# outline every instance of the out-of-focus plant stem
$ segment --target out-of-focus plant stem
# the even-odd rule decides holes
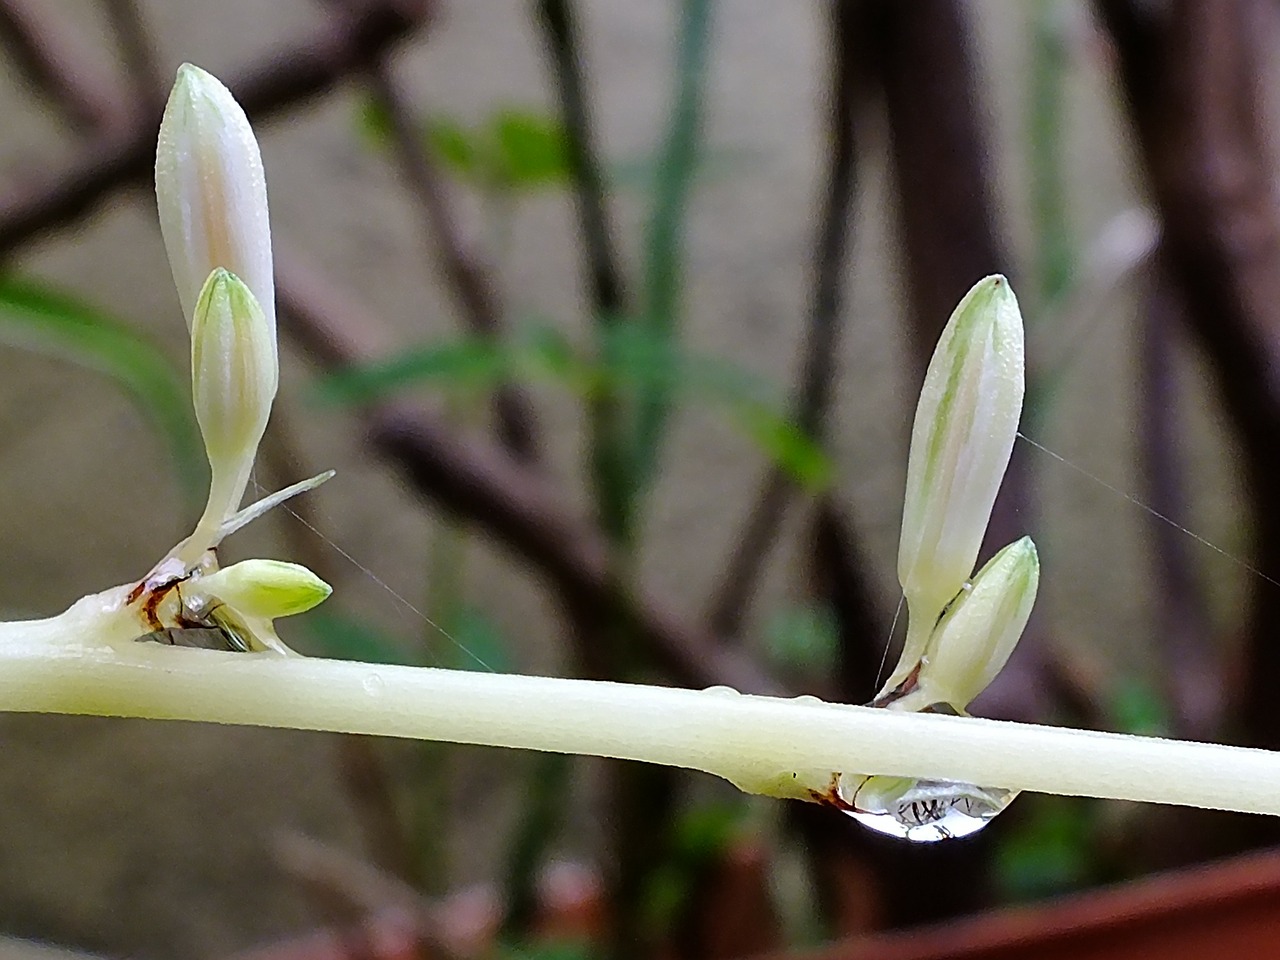
[[[697,161],[709,44],[711,12],[711,0],[683,0],[676,63],[676,90],[666,142],[660,155],[645,242],[641,321],[658,353],[652,360],[660,363],[675,338],[683,289],[684,237],[690,191]],[[656,469],[670,405],[670,386],[665,378],[654,378],[643,386],[636,406],[634,439],[636,483],[647,486]]]
[[[1061,0],[1037,0],[1033,13],[1028,135],[1030,185],[1036,249],[1037,313],[1042,315],[1047,307],[1060,301],[1070,288],[1075,269],[1076,253],[1069,224],[1064,163],[1065,77],[1069,64],[1064,18],[1066,12]]]

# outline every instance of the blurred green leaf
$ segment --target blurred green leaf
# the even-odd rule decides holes
[[[725,853],[733,842],[743,834],[747,806],[736,800],[731,802],[702,804],[683,813],[675,823],[670,855],[651,877],[644,895],[644,913],[651,929],[669,930],[706,880],[706,873]]]
[[[478,180],[484,177],[483,162],[484,147],[476,142],[475,135],[453,120],[436,117],[427,123],[425,136],[429,148],[441,163],[462,179],[470,181]]]
[[[326,376],[320,381],[319,396],[323,401],[347,405],[374,403],[401,390],[424,385],[441,385],[451,388],[491,388],[512,379],[516,356],[512,347],[476,338],[465,338],[404,351],[389,360],[360,366]]]
[[[423,665],[423,659],[415,656],[403,644],[389,634],[334,609],[331,603],[309,613],[303,620],[318,654],[328,658],[386,664]]]
[[[436,386],[454,390],[490,390],[513,380],[555,383],[586,399],[605,387],[621,394],[658,385],[684,403],[699,402],[720,406],[739,430],[796,482],[813,493],[828,487],[835,470],[825,452],[784,414],[766,382],[721,359],[673,352],[669,344],[640,328],[630,324],[613,331],[602,344],[603,358],[589,358],[551,327],[538,326],[500,344],[475,338],[462,338],[406,351],[391,359],[333,374],[320,381],[319,399],[344,405],[374,403],[402,390],[420,386]]]
[[[592,960],[599,955],[588,943],[578,940],[557,939],[553,940],[524,941],[516,944],[502,944],[495,953],[497,960]]]
[[[702,864],[716,860],[725,852],[730,844],[742,834],[748,806],[736,799],[730,802],[710,803],[702,804],[687,811],[677,820],[673,856],[688,863]]]
[[[1005,897],[1017,901],[1036,899],[1066,892],[1085,886],[1092,881],[1095,871],[1091,858],[1093,847],[1093,814],[1091,805],[1076,798],[1063,798],[1044,795],[1023,797],[1020,801],[1021,814],[1015,828],[1005,833],[995,853],[996,882]]]
[[[808,492],[817,493],[829,487],[836,473],[829,457],[790,419],[764,407],[738,406],[733,411],[735,418],[745,433],[771,461]]]
[[[454,118],[438,115],[426,119],[421,125],[423,141],[433,157],[456,177],[481,190],[524,192],[565,183],[569,176],[565,131],[558,119],[551,115],[527,109],[510,107],[497,110],[479,124],[469,126]],[[356,126],[359,137],[373,148],[386,150],[394,134],[391,118],[382,106],[372,99],[366,99],[357,107]]]
[[[357,134],[372,148],[385,149],[392,136],[392,125],[390,116],[382,105],[371,98],[363,98],[357,106],[356,119]]]
[[[826,675],[834,668],[838,651],[838,626],[831,610],[826,605],[807,604],[781,608],[772,615],[764,628],[764,637],[770,658],[786,667],[800,670],[808,674]]]
[[[498,183],[510,189],[527,189],[561,184],[567,181],[569,173],[565,133],[561,124],[548,115],[516,110],[502,110],[492,120],[492,133],[499,162]]]
[[[500,673],[512,671],[512,664],[509,645],[499,625],[481,607],[465,604],[442,627],[446,630],[451,641],[452,651],[444,665],[459,669],[492,671]]]
[[[1170,705],[1156,686],[1145,679],[1130,676],[1118,678],[1107,706],[1107,711],[1114,729],[1127,733],[1150,736],[1168,736],[1172,732],[1171,713]]]
[[[193,495],[202,490],[206,481],[203,448],[195,421],[186,379],[154,343],[89,304],[40,283],[12,277],[0,277],[0,341],[53,356],[106,375],[131,394],[137,406],[167,442],[182,486]]]

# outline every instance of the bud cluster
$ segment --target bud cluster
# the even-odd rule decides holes
[[[961,713],[1002,668],[1027,623],[1038,585],[1039,567],[1035,546],[1027,536],[1001,550],[975,575],[971,574],[1016,437],[1024,391],[1023,324],[1017,301],[1005,277],[997,275],[980,280],[960,302],[945,328],[927,370],[912,429],[898,571],[908,610],[908,632],[901,658],[875,702],[901,709],[917,709],[942,703]]]
[[[155,621],[157,612],[172,610],[169,619],[147,624],[165,631],[190,627],[221,630],[229,638],[228,649],[289,651],[275,634],[271,620],[308,610],[329,595],[330,587],[303,566],[268,560],[248,560],[219,571],[213,550],[227,534],[294,493],[314,487],[329,475],[303,482],[242,510],[241,504],[277,390],[278,368],[271,241],[265,181],[259,149],[246,115],[223,84],[203,70],[186,63],[179,70],[161,123],[155,167],[159,220],[177,292],[192,338],[193,400],[211,471],[209,499],[192,535],[177,546],[140,584],[134,601]],[[180,605],[164,602],[171,592],[181,597]]]

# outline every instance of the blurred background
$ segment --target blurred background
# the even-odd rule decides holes
[[[952,306],[984,274],[1008,274],[1026,315],[1030,371],[1023,430],[983,555],[1031,532],[1044,565],[1038,610],[1014,660],[972,711],[984,715],[1280,748],[1272,688],[1280,663],[1280,218],[1273,185],[1280,8],[1266,0],[579,1],[425,0],[0,0],[0,452],[0,614],[48,615],[85,593],[140,576],[195,521],[206,477],[189,407],[186,333],[160,240],[150,181],[159,114],[178,63],[193,61],[226,81],[255,122],[266,163],[278,270],[283,382],[256,479],[267,490],[333,467],[337,479],[229,541],[226,557],[273,556],[305,562],[336,586],[324,607],[287,625],[289,643],[315,656],[617,679],[866,701],[875,693],[899,598],[894,571],[909,427],[923,367]],[[725,958],[829,948],[838,956],[955,956],[967,932],[1020,916],[1025,937],[1065,936],[1059,907],[1025,906],[1110,883],[1097,914],[1144,876],[1280,843],[1276,823],[1259,818],[1025,795],[977,838],[918,848],[870,835],[834,811],[746,798],[708,778],[636,765],[317,734],[69,717],[0,716],[0,933],[108,958],[334,957]],[[1203,874],[1179,904],[1229,899],[1238,875]],[[1249,889],[1280,889],[1280,865],[1253,854]],[[5,956],[47,956],[12,940]]]

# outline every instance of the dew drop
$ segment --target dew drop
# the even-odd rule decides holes
[[[861,825],[878,833],[918,843],[928,843],[971,836],[982,829],[1011,803],[1018,793],[1002,788],[989,788],[956,781],[920,780],[880,776],[855,779],[852,792],[841,783],[841,796],[851,806],[846,812]]]
[[[362,680],[362,686],[366,694],[373,696],[377,696],[381,694],[385,687],[385,682],[379,674],[375,673],[369,673]]]
[[[729,697],[736,696],[740,696],[740,692],[732,687],[724,685],[715,685],[703,689],[701,692],[717,696],[724,696]]]

